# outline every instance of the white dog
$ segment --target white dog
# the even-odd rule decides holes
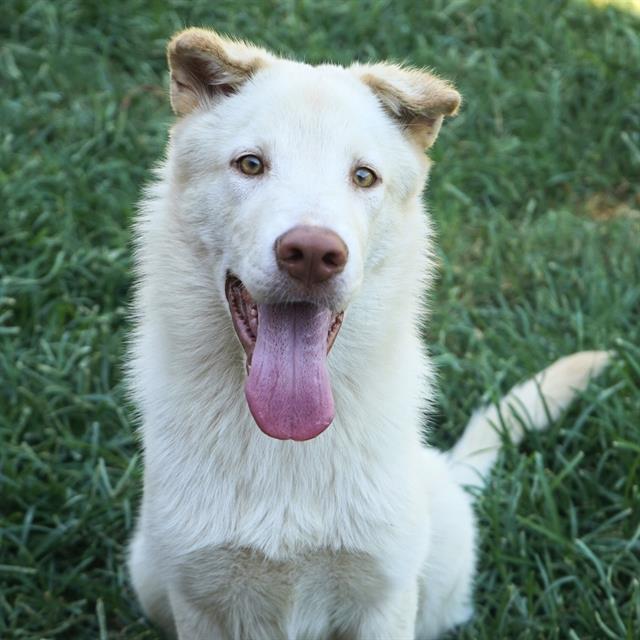
[[[462,485],[481,485],[502,443],[494,423],[517,441],[523,434],[518,412],[532,428],[544,428],[607,362],[606,352],[585,352],[565,358],[509,394],[500,406],[477,412],[454,450],[446,454],[423,445],[422,415],[430,400],[431,367],[418,333],[423,319],[423,290],[432,273],[429,220],[420,199],[430,166],[424,151],[434,142],[444,117],[456,114],[461,98],[451,84],[427,72],[389,64],[315,67],[278,58],[259,48],[192,28],[170,41],[171,103],[177,116],[166,157],[144,199],[137,225],[137,324],[130,364],[135,397],[142,414],[145,458],[144,499],[129,561],[134,586],[146,614],[172,637],[188,640],[228,638],[309,640],[433,638],[470,618],[475,558],[475,530],[471,498]]]

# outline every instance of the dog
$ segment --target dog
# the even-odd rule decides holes
[[[434,271],[431,226],[421,198],[431,164],[425,152],[435,141],[444,118],[457,114],[462,98],[452,84],[427,71],[389,63],[313,66],[280,58],[264,49],[193,27],[175,35],[168,45],[171,105],[176,115],[165,159],[143,198],[135,227],[137,284],[128,374],[141,415],[144,452],[144,496],[128,562],[133,585],[146,616],[169,636],[187,640],[236,639],[431,639],[470,619],[476,555],[476,530],[470,486],[481,487],[506,436],[517,443],[527,428],[544,429],[608,362],[607,352],[582,352],[562,359],[512,391],[498,405],[477,410],[454,449],[443,453],[424,444],[422,417],[433,395],[434,373],[418,330],[425,320],[424,293]]]

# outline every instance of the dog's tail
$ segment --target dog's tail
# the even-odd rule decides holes
[[[516,444],[524,437],[525,429],[542,430],[559,417],[577,395],[587,387],[590,379],[598,375],[608,364],[611,355],[605,351],[584,351],[561,358],[529,380],[513,388],[498,404],[481,408],[474,413],[460,439],[449,452],[451,467],[457,481],[462,485],[482,487],[496,459],[502,444],[503,434]]]

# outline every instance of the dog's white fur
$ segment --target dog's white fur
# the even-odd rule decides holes
[[[178,115],[164,163],[142,203],[137,229],[137,328],[131,351],[131,379],[142,416],[145,460],[144,499],[130,557],[131,578],[146,614],[170,635],[185,640],[214,639],[433,638],[469,618],[475,561],[475,530],[471,498],[461,485],[482,483],[502,441],[491,424],[499,424],[516,440],[523,434],[519,415],[533,428],[543,428],[606,363],[606,353],[588,352],[567,357],[507,396],[500,406],[477,413],[452,453],[445,454],[423,445],[422,416],[430,398],[431,368],[417,330],[423,319],[423,290],[430,273],[430,227],[420,198],[430,165],[423,150],[433,142],[443,117],[454,113],[460,100],[452,86],[428,73],[390,65],[313,67],[276,58],[265,51],[199,29],[177,35],[169,46],[173,107]],[[348,266],[317,299],[335,310],[347,308],[344,324],[328,360],[336,410],[334,424],[310,442],[278,441],[263,434],[251,418],[243,392],[245,371],[243,351],[232,327],[223,287],[228,269],[240,277],[257,302],[295,298],[274,259],[274,239],[298,224],[320,225],[338,232],[349,248]],[[240,174],[231,161],[243,152],[258,152],[268,158],[268,172],[256,179]],[[370,189],[357,189],[348,176],[359,163],[373,167],[382,180]]]

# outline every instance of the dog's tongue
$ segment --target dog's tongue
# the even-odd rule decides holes
[[[258,305],[259,326],[249,374],[245,386],[245,393],[251,413],[261,430],[269,436],[280,439],[307,440],[319,435],[332,422],[334,415],[334,404],[326,364],[327,340],[331,319],[331,311],[308,304],[299,303],[286,305]]]

